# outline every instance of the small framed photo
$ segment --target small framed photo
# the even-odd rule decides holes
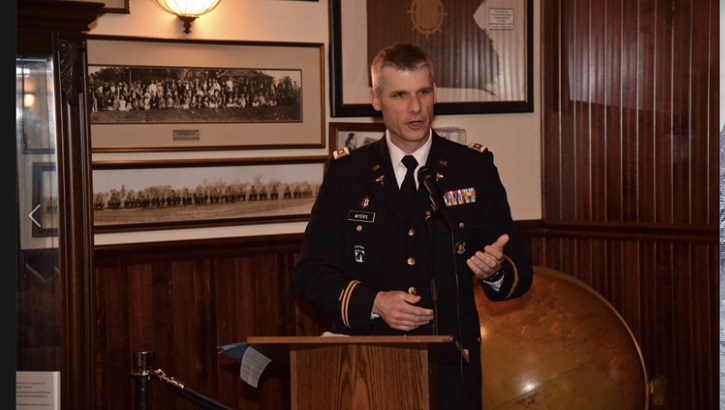
[[[385,135],[385,126],[383,122],[367,123],[341,122],[330,122],[328,131],[329,137],[329,141],[328,145],[330,154],[345,147],[351,150],[378,140]],[[466,145],[467,137],[466,129],[455,127],[435,127],[434,130],[442,137],[451,141]]]
[[[451,141],[456,142],[463,145],[467,145],[467,133],[464,128],[454,127],[434,127],[434,131],[442,137]]]
[[[345,147],[351,150],[378,140],[384,136],[385,132],[385,126],[383,122],[373,123],[359,123],[337,122],[330,122],[328,131],[329,135],[329,150],[331,154],[336,151]]]
[[[110,232],[186,228],[304,221],[308,219],[323,178],[327,155],[307,158],[281,158],[217,160],[98,161],[93,164],[93,216],[95,232]]]

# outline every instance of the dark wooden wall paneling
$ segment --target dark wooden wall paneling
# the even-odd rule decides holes
[[[543,213],[542,236],[531,239],[534,263],[570,273],[594,287],[620,311],[640,343],[650,378],[666,376],[665,407],[675,409],[718,408],[718,384],[718,162],[719,6],[716,0],[631,1],[623,0],[543,0],[542,5],[543,44]]]
[[[328,327],[326,321],[308,305],[298,300],[291,290],[287,279],[301,242],[301,234],[276,237],[237,238],[170,243],[138,244],[100,247],[95,251],[96,360],[98,409],[129,408],[134,401],[133,352],[152,351],[155,355],[155,367],[186,383],[188,387],[228,405],[242,409],[289,409],[289,390],[288,373],[284,364],[271,365],[264,373],[258,390],[239,380],[239,363],[216,353],[216,347],[255,335],[318,335]],[[713,398],[717,384],[701,382],[717,373],[717,350],[707,347],[714,328],[711,319],[712,299],[699,296],[718,286],[708,274],[694,275],[690,272],[708,272],[712,249],[710,228],[697,230],[687,226],[664,228],[651,224],[634,229],[628,224],[543,223],[539,221],[524,221],[516,223],[536,260],[571,267],[578,277],[599,290],[621,313],[640,342],[650,340],[641,346],[650,374],[665,375],[671,382],[701,372],[703,376],[684,384],[694,391],[677,402],[699,407]],[[152,385],[153,408],[196,409],[196,405],[154,377]],[[688,277],[678,281],[672,271],[678,253],[688,255],[687,266],[675,267]],[[680,408],[671,398],[669,408]],[[653,374],[653,364],[660,366]]]
[[[248,385],[239,378],[239,362],[217,353],[217,346],[244,340],[249,336],[269,336],[320,335],[327,327],[327,323],[315,315],[311,307],[297,300],[285,275],[290,273],[301,242],[301,235],[263,237],[98,247],[96,251],[95,293],[97,390],[96,401],[99,409],[134,408],[136,379],[129,374],[133,369],[134,352],[154,351],[154,367],[183,382],[191,389],[231,407],[243,409],[289,409],[289,373],[285,364],[273,362],[264,372],[258,389]],[[152,377],[152,409],[198,409],[198,405],[169,385]]]

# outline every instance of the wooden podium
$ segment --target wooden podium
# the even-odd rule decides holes
[[[248,337],[248,345],[273,360],[289,362],[291,383],[291,409],[296,410],[346,409],[437,409],[436,363],[460,363],[462,354],[458,342],[451,336],[343,336],[313,337]],[[464,353],[463,361],[468,361]]]

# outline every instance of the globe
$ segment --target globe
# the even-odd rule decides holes
[[[573,276],[548,268],[535,266],[532,287],[523,297],[502,302],[493,302],[487,299],[480,287],[476,287],[476,302],[481,325],[482,400],[484,410],[505,409],[597,410],[602,409],[627,409],[646,410],[649,406],[647,373],[637,341],[621,316],[600,294]]]

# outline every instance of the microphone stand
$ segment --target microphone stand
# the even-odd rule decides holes
[[[433,256],[435,248],[435,221],[434,217],[439,217],[447,227],[450,233],[451,247],[452,251],[454,248],[454,233],[447,215],[444,209],[433,206],[432,211],[426,214],[426,224],[429,236],[429,266],[428,271],[434,307],[434,334],[438,336],[438,316],[437,291],[435,283],[434,265],[433,264],[434,260]],[[464,398],[466,394],[463,372],[463,366],[464,358],[462,342],[462,334],[460,326],[460,301],[459,288],[460,290],[458,271],[456,264],[456,259],[454,254],[453,259],[453,268],[456,286],[456,311],[458,331],[458,340],[461,345],[461,354],[459,357],[459,362],[461,382]]]
[[[438,306],[437,291],[437,287],[435,279],[435,267],[434,263],[435,241],[435,221],[430,212],[427,212],[425,217],[428,236],[428,252],[429,258],[427,271],[430,287],[434,313],[433,330],[433,335],[439,335]]]

